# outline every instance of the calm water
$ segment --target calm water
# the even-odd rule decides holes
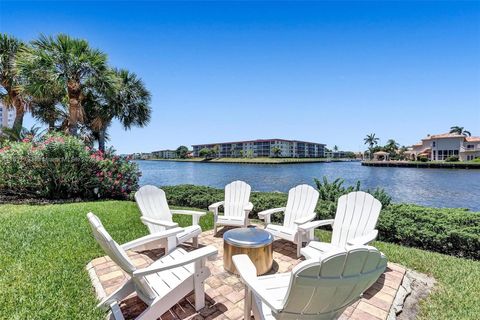
[[[204,185],[221,188],[233,180],[243,180],[249,183],[254,191],[277,191],[286,192],[293,186],[303,183],[313,184],[313,178],[327,176],[330,181],[338,177],[345,179],[345,185],[354,184],[357,180],[361,181],[362,189],[382,187],[392,196],[395,202],[403,202],[438,207],[463,207],[480,212],[480,170],[444,169],[390,168],[361,166],[360,162],[347,162],[280,165],[211,164],[205,163],[158,161],[138,161],[142,173],[141,184],[168,185],[187,184]]]

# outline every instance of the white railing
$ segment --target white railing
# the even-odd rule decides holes
[[[460,147],[460,152],[473,151],[480,151],[480,146],[476,145],[472,148],[473,147],[469,148],[465,147],[464,146]]]

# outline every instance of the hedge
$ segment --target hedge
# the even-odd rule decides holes
[[[428,250],[465,258],[480,259],[480,212],[471,212],[466,209],[432,208],[408,204],[391,204],[382,210],[377,227],[379,231],[379,240]],[[207,208],[212,203],[223,200],[224,196],[223,190],[204,186],[184,185],[161,187],[165,191],[170,205],[200,208]],[[255,206],[251,217],[255,218],[258,212],[267,209],[286,206],[287,194],[271,192],[252,192],[251,201]],[[316,210],[318,219],[324,219],[333,218],[335,214],[335,202],[320,200]],[[274,221],[280,222],[283,218],[281,214],[277,214],[272,217]]]

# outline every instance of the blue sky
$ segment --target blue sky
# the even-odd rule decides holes
[[[480,136],[480,2],[207,2],[96,2],[92,1],[76,2],[11,2],[0,0],[0,30],[27,41],[43,34],[65,33],[87,39],[91,45],[107,52],[111,66],[126,68],[138,74],[152,93],[153,119],[148,127],[125,132],[117,123],[110,130],[111,142],[119,152],[124,153],[155,150],[199,143],[275,137],[316,141],[347,150],[364,150],[363,139],[367,133],[376,133],[384,144],[390,137],[407,146],[428,134],[446,132],[453,124],[462,126]],[[34,123],[28,118],[26,126]]]

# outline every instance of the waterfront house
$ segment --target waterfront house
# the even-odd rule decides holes
[[[443,161],[450,157],[454,156],[458,157],[460,161],[468,161],[480,157],[480,137],[470,137],[453,133],[443,133],[445,134],[428,135],[418,143],[413,145],[405,154],[412,160],[416,160],[420,157],[425,157],[433,161]]]
[[[193,157],[200,157],[200,150],[205,149],[213,149],[218,148],[218,157],[272,157],[274,156],[298,158],[319,158],[325,156],[325,144],[295,140],[275,139],[260,139],[255,140],[215,143],[193,145]],[[275,154],[275,150],[279,150],[281,151],[277,154]]]

